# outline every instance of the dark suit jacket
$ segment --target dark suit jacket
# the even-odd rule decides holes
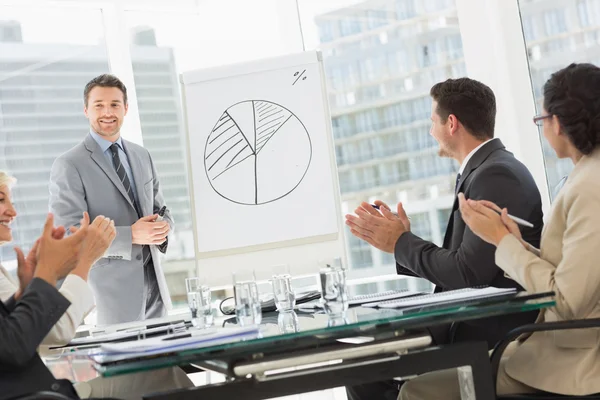
[[[55,379],[51,373],[46,367],[37,353],[37,349],[44,338],[70,305],[69,301],[61,295],[57,289],[39,278],[34,278],[23,294],[20,300],[16,303],[12,297],[5,303],[0,302],[0,398],[5,399],[12,398],[39,391],[52,391],[61,393],[70,397],[77,397],[69,382]]]
[[[458,208],[458,198],[455,199],[443,243],[441,248],[408,232],[401,236],[395,245],[395,256],[398,274],[422,277],[436,285],[436,291],[442,291],[484,285],[507,288],[514,287],[523,290],[516,282],[504,276],[503,272],[495,263],[495,246],[485,242],[475,235],[466,225]],[[492,201],[502,208],[506,207],[511,214],[531,222],[535,228],[521,228],[523,239],[539,249],[541,232],[543,227],[541,199],[539,191],[530,173],[525,166],[507,151],[499,139],[494,139],[481,147],[469,160],[457,185],[456,193],[463,192],[468,199]],[[534,321],[536,313],[524,313],[468,322],[456,325],[453,337],[441,337],[439,332],[433,334],[438,343],[463,340],[486,340],[491,347],[512,328]]]

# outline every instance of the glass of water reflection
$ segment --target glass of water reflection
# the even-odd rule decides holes
[[[318,262],[322,267],[319,272],[321,289],[322,304],[327,314],[331,316],[342,316],[348,310],[348,299],[346,283],[346,272],[343,267],[340,258]]]
[[[213,321],[213,317],[211,303],[211,292],[209,286],[203,285],[198,277],[193,277],[191,278],[186,278],[186,285],[188,305],[192,316],[192,323],[194,327],[201,328],[211,327]]]
[[[278,312],[289,312],[293,310],[296,303],[296,297],[292,287],[290,269],[288,264],[273,267],[273,274],[271,278],[271,283],[273,291],[274,301]]]
[[[262,319],[262,313],[258,287],[256,280],[254,270],[248,270],[246,271],[238,271],[233,273],[234,291],[235,307],[235,311],[238,323],[242,326],[249,326],[261,324]]]

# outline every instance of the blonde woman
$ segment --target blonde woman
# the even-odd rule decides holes
[[[60,292],[71,304],[60,320],[56,323],[43,341],[42,345],[51,346],[58,346],[67,344],[75,335],[76,330],[86,316],[94,308],[94,299],[91,289],[87,283],[88,273],[94,262],[101,257],[116,235],[114,223],[108,219],[100,216],[96,218],[91,225],[99,229],[89,229],[88,238],[80,252],[77,266],[66,278],[61,287]],[[15,248],[19,265],[18,271],[20,284],[14,281],[4,267],[0,266],[0,300],[5,302],[14,294],[17,299],[20,294],[33,275],[37,261],[38,239],[29,253],[25,256],[19,248]],[[16,183],[16,179],[0,171],[0,246],[12,242],[11,224],[17,216],[17,212],[14,207],[11,200],[11,187]],[[54,229],[53,235],[57,238],[64,235],[66,230],[62,227]]]
[[[75,336],[76,329],[94,306],[94,298],[87,281],[88,275],[92,266],[106,251],[117,234],[113,220],[98,215],[87,228],[86,238],[77,254],[76,266],[65,279],[59,293],[70,302],[69,307],[43,340],[42,346],[58,346],[66,344]],[[128,399],[138,398],[145,393],[194,386],[180,368],[167,368],[159,370],[110,378],[96,378],[86,382],[80,382],[74,386],[80,398],[94,397],[116,397]],[[5,302],[12,297],[18,300],[31,281],[35,272],[40,242],[39,238],[26,256],[19,248],[15,248],[18,261],[18,283],[14,281],[6,270],[0,265],[0,301]],[[11,199],[11,189],[17,180],[0,170],[0,245],[4,245],[12,241],[11,225],[17,215]],[[52,229],[53,239],[62,239],[66,232],[64,226]],[[13,384],[17,386],[16,390],[27,390],[28,383],[14,379]],[[86,212],[83,220],[90,220]],[[31,379],[36,379],[33,375]]]

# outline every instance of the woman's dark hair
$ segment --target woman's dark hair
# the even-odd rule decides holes
[[[586,63],[573,63],[567,67],[555,72],[544,85],[544,108],[550,115],[556,115],[563,131],[575,147],[584,154],[590,154],[600,142],[600,68],[592,64]]]

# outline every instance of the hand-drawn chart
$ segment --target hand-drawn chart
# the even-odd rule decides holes
[[[249,205],[257,205],[269,203],[281,199],[295,190],[302,181],[310,165],[312,157],[312,146],[310,137],[303,123],[288,109],[272,102],[260,100],[249,100],[234,104],[223,112],[207,139],[204,157],[205,170],[212,188],[222,197],[235,203]]]

